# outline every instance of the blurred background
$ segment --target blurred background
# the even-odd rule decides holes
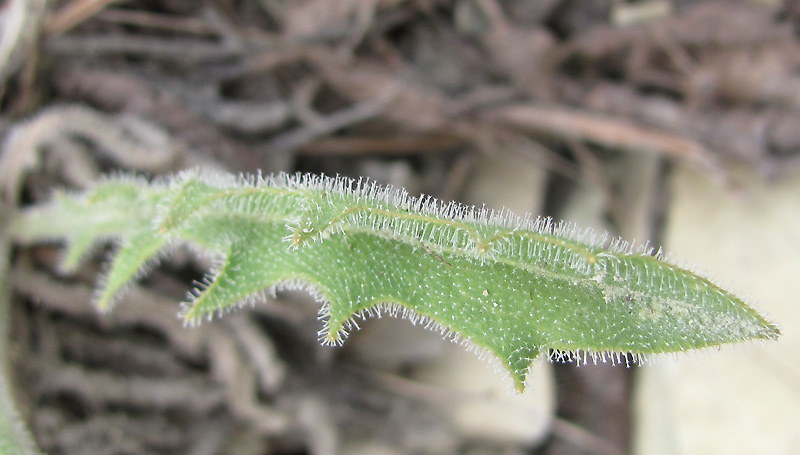
[[[234,172],[309,172],[370,178],[438,198],[565,219],[640,242],[648,240],[743,295],[780,324],[784,334],[778,343],[730,347],[658,359],[641,368],[537,362],[528,393],[516,396],[484,360],[435,334],[392,318],[371,319],[340,348],[318,346],[318,304],[303,293],[285,293],[200,328],[183,328],[175,315],[187,289],[210,265],[181,250],[134,287],[112,314],[99,315],[90,307],[92,288],[107,249],[103,246],[76,277],[57,272],[58,246],[15,250],[9,275],[13,286],[9,354],[20,408],[42,449],[48,454],[207,454],[268,455],[537,454],[800,454],[800,347],[797,297],[800,287],[800,7],[798,0],[689,1],[685,0],[9,0],[0,2],[0,180],[6,199],[23,205],[45,200],[54,187],[81,188],[104,173],[120,171],[158,177],[191,166],[212,166]]]

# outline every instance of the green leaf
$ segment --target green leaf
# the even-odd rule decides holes
[[[303,175],[241,178],[190,170],[151,185],[138,179],[114,178],[99,183],[84,195],[63,196],[46,205],[30,208],[12,224],[12,236],[22,244],[61,238],[78,249],[66,257],[71,266],[90,244],[114,237],[120,245],[98,293],[98,305],[105,309],[129,281],[144,272],[145,266],[176,245],[186,245],[215,259],[215,266],[184,307],[183,318],[190,324],[260,299],[265,292],[280,288],[307,288],[323,302],[324,326],[319,335],[324,343],[340,344],[361,317],[387,312],[436,329],[495,355],[508,369],[518,390],[522,390],[530,363],[544,351],[581,358],[610,355],[617,362],[623,353],[633,353],[635,361],[648,354],[679,351],[753,339],[776,339],[780,331],[739,298],[693,272],[684,269],[647,250],[635,251],[626,243],[616,239],[610,248],[601,248],[606,239],[561,223],[441,203],[431,198],[411,198],[403,191],[380,187],[371,182]],[[42,227],[44,219],[59,220]]]

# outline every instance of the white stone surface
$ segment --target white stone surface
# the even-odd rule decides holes
[[[495,209],[507,208],[521,215],[528,213],[538,214],[542,211],[543,197],[547,180],[547,171],[529,159],[522,157],[523,152],[515,153],[506,151],[502,153],[498,151],[492,155],[482,154],[476,158],[475,169],[467,186],[462,199],[468,203]]]
[[[453,427],[467,439],[495,444],[524,445],[537,445],[549,434],[555,408],[554,381],[550,365],[544,358],[535,362],[528,377],[527,390],[524,394],[515,394],[509,374],[502,370],[500,364],[494,369],[474,353],[468,352],[461,346],[451,343],[441,360],[417,370],[414,378],[424,383],[446,390],[451,397],[442,405],[449,407],[444,414],[451,416]],[[508,382],[501,381],[504,374]]]
[[[694,355],[679,355],[677,360],[666,359],[642,369],[636,393],[636,413],[635,452],[642,455],[753,454],[787,455],[800,453],[800,175],[769,184],[744,170],[737,176],[743,184],[735,191],[723,188],[688,169],[679,169],[672,177],[673,196],[665,236],[667,251],[701,271],[712,271],[711,277],[753,302],[782,327],[783,335],[778,342],[731,346]]]
[[[406,455],[406,453],[400,449],[387,444],[385,444],[373,441],[370,442],[356,441],[344,443],[340,450],[340,454],[357,455]]]
[[[441,334],[435,331],[426,329],[420,325],[413,325],[407,320],[383,315],[379,318],[372,318],[365,321],[358,321],[360,329],[358,333],[349,338],[344,348],[357,357],[362,362],[386,370],[398,369],[419,362],[432,361],[442,356],[446,347],[446,342]]]

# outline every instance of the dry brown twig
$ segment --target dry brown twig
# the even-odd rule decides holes
[[[602,145],[606,147],[632,151],[659,153],[689,162],[702,169],[719,179],[723,179],[724,175],[716,159],[703,144],[681,136],[637,125],[622,119],[605,117],[578,110],[561,107],[549,107],[527,104],[523,105],[509,105],[484,111],[482,117],[487,121],[506,125],[534,133],[543,133]]]
[[[7,79],[21,68],[27,60],[34,58],[34,49],[39,37],[40,26],[44,17],[46,0],[9,0],[0,10],[0,99],[4,95]]]
[[[59,35],[66,32],[100,12],[111,4],[119,2],[121,0],[74,0],[55,13],[47,22],[44,27],[45,33],[49,35]]]

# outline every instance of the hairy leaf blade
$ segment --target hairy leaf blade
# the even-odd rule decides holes
[[[18,239],[28,242],[61,236],[68,239],[88,233],[100,240],[116,234],[122,245],[100,292],[100,305],[111,300],[165,245],[186,244],[218,260],[207,280],[196,289],[183,314],[188,323],[211,317],[258,298],[267,290],[284,285],[310,288],[324,303],[325,326],[320,337],[327,343],[340,343],[357,317],[388,311],[451,333],[498,357],[508,369],[518,389],[522,390],[529,365],[542,351],[552,349],[569,352],[648,354],[679,351],[750,339],[772,339],[778,336],[777,328],[736,297],[699,276],[652,256],[632,252],[624,244],[605,250],[582,240],[575,231],[545,220],[527,221],[516,217],[410,198],[404,193],[352,181],[304,176],[244,179],[188,171],[162,183],[108,181],[100,184],[86,197],[77,196],[28,211],[15,226]],[[68,221],[31,236],[25,225],[58,215]],[[76,233],[77,219],[86,220],[88,227]]]
[[[123,238],[110,263],[110,268],[106,273],[95,297],[95,305],[102,311],[109,309],[117,296],[126,285],[139,274],[143,274],[149,262],[156,261],[159,253],[164,247],[166,243],[164,236],[158,235],[151,229],[144,228],[130,236]]]

